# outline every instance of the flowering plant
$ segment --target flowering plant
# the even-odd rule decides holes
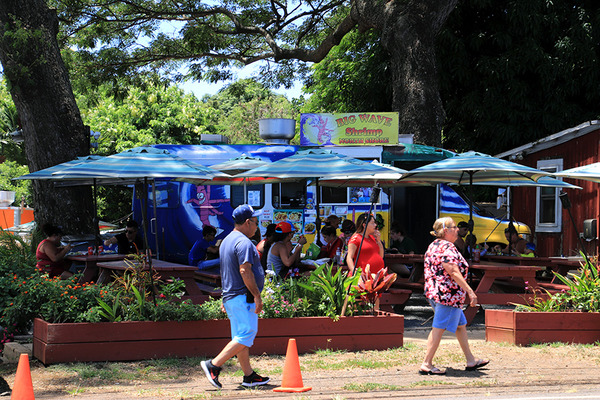
[[[576,274],[569,273],[567,277],[555,272],[555,276],[568,288],[552,294],[545,290],[546,296],[536,297],[531,305],[517,305],[516,311],[538,311],[556,312],[565,311],[596,312],[600,311],[600,274],[598,270],[598,259],[596,257],[583,264]]]
[[[298,288],[298,279],[290,279],[282,280],[276,274],[271,271],[267,271],[265,282],[265,286],[262,293],[263,303],[263,310],[260,315],[261,318],[288,318],[311,315],[310,306],[310,302],[306,297],[302,298],[301,288]]]

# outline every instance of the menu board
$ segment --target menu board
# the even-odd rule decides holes
[[[273,210],[273,223],[277,224],[278,223],[284,221],[290,222],[294,227],[296,234],[303,232],[304,224],[303,209],[287,209],[283,210]]]

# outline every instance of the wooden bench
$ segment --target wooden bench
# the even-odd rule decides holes
[[[218,298],[222,296],[222,290],[210,285],[199,282],[196,282],[196,284],[201,291],[205,294],[211,297]]]
[[[424,288],[424,284],[419,282],[401,281],[396,281],[392,284],[391,288],[396,289],[401,289],[408,290],[415,293],[423,293]]]
[[[379,305],[380,305],[380,310],[384,311],[395,312],[402,310],[412,294],[412,291],[407,289],[402,289],[391,287],[385,292],[381,294]]]
[[[559,284],[544,282],[538,282],[538,286],[546,290],[551,293],[555,293],[559,292],[563,290],[565,291],[569,291],[570,290],[569,286],[563,284]]]
[[[209,270],[199,270],[195,271],[194,275],[194,279],[198,282],[206,283],[210,285],[216,286],[220,286],[221,282],[220,269],[213,269]]]

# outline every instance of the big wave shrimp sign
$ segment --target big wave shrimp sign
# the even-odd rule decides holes
[[[300,132],[301,146],[346,145],[393,145],[398,144],[399,117],[398,113],[390,112],[383,113],[319,113],[301,114]]]

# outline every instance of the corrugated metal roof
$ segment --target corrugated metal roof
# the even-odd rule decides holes
[[[547,149],[561,144],[596,130],[600,129],[600,120],[592,120],[579,125],[556,133],[536,141],[532,142],[526,144],[510,150],[496,155],[497,158],[513,158],[519,155],[523,156]]]

